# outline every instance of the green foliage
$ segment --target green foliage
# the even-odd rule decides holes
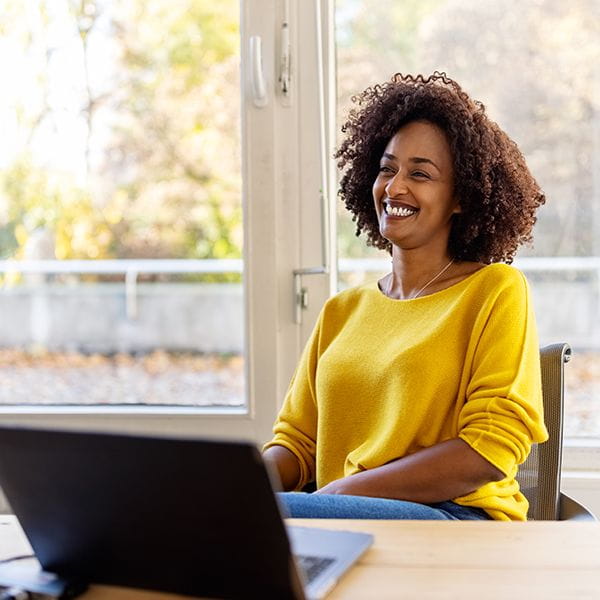
[[[30,13],[20,3],[11,3],[12,41],[22,61],[28,61],[33,71],[13,109],[17,119],[21,150],[0,173],[0,188],[6,212],[0,224],[0,252],[4,256],[23,256],[29,237],[41,228],[53,234],[58,258],[220,258],[241,256],[242,230],[239,124],[239,44],[238,1],[184,0],[175,3],[164,0],[132,0],[126,3],[64,0],[65,11],[48,11],[49,0],[38,0]],[[87,133],[85,146],[79,146],[86,172],[57,164],[50,140],[60,145],[73,141],[71,131],[48,138],[48,125],[67,114],[71,128],[85,126]],[[62,106],[47,101],[59,86],[71,85],[84,109],[80,111],[65,100]],[[78,47],[81,52],[68,63],[86,66],[78,70],[73,66],[70,82],[64,83],[69,71],[59,57],[65,48]],[[55,24],[67,25],[70,18],[73,38],[50,39]],[[104,72],[93,59],[100,52],[106,53],[109,68]],[[50,78],[50,72],[60,72],[60,80]],[[40,56],[47,56],[50,63],[33,59]],[[0,30],[6,27],[5,19],[0,15]]]
[[[22,156],[15,160],[10,168],[0,173],[0,190],[7,200],[6,221],[0,229],[0,256],[5,257],[14,256],[23,259],[28,248],[27,244],[34,232],[51,231],[53,239],[52,247],[43,258],[102,258],[108,255],[107,249],[110,243],[110,229],[100,213],[95,209],[86,190],[74,186],[69,178],[34,166],[30,158]]]

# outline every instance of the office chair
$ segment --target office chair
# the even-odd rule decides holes
[[[563,432],[564,364],[571,359],[571,347],[565,343],[556,343],[541,348],[540,353],[543,400],[545,421],[549,435],[549,440],[540,445],[534,444],[526,461],[520,466],[517,478],[522,492],[527,498],[530,504],[528,519],[533,520],[596,520],[595,516],[585,507],[560,491]]]

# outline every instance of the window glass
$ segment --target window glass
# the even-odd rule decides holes
[[[237,0],[82,0],[4,0],[0,14],[0,72],[5,85],[0,96],[0,312],[3,316],[0,325],[0,404],[122,404],[239,406],[244,404],[242,254],[239,7]]]
[[[336,0],[338,121],[341,125],[350,106],[350,97],[370,84],[382,82],[396,72],[429,74],[439,69],[458,81],[475,98],[485,103],[489,114],[519,145],[548,198],[534,231],[534,247],[522,249],[515,262],[526,274],[532,286],[542,344],[567,340],[573,347],[574,357],[566,369],[567,380],[565,433],[570,436],[600,437],[600,314],[598,309],[600,294],[600,92],[595,71],[600,53],[600,4],[594,0],[539,0],[535,2],[462,0],[405,0],[401,2],[374,2],[366,0]],[[339,240],[340,284],[345,287],[376,278],[388,269],[387,256],[366,247],[354,237],[354,225],[340,206]]]

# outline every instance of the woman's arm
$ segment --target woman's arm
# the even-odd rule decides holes
[[[279,474],[283,489],[289,491],[302,487],[315,479],[316,432],[317,428],[317,407],[315,395],[315,378],[319,353],[320,330],[324,309],[323,309],[302,354],[280,411],[273,428],[274,436],[263,448],[263,457],[273,465]]]
[[[297,458],[291,451],[284,447],[275,445],[270,447],[264,451],[263,458],[270,464],[274,466],[278,473],[284,491],[294,490],[298,484],[301,474],[300,465]]]
[[[315,493],[330,494],[340,494],[398,499],[423,503],[431,503],[445,501],[468,494],[489,482],[502,480],[506,476],[461,439],[451,439],[376,468],[370,469],[332,482],[320,489]]]

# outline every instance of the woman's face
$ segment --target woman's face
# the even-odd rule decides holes
[[[396,246],[405,250],[423,248],[446,255],[452,215],[461,211],[457,200],[454,196],[453,173],[453,157],[444,132],[438,126],[426,121],[414,121],[405,125],[390,139],[380,160],[380,168],[372,189],[381,235]]]

